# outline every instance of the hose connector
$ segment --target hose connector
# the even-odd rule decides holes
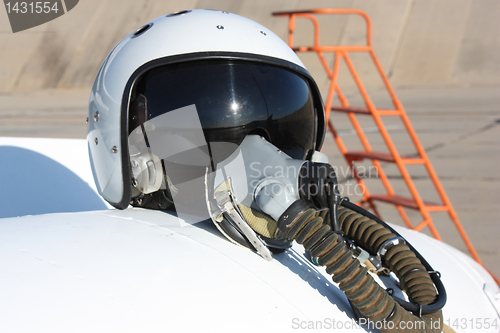
[[[275,238],[280,239],[285,238],[289,230],[289,228],[297,218],[303,215],[306,211],[310,209],[309,205],[304,202],[304,201],[299,199],[292,203],[283,213],[279,218],[277,222],[277,227],[275,235]]]
[[[376,254],[378,258],[382,260],[382,259],[390,248],[397,245],[402,244],[406,244],[406,242],[404,238],[400,236],[396,236],[385,241],[381,244]]]

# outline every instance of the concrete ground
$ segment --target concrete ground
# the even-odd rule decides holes
[[[361,0],[179,0],[162,1],[140,0],[81,0],[74,9],[57,19],[25,31],[13,34],[5,11],[0,11],[0,92],[31,91],[52,88],[83,88],[90,87],[103,60],[110,50],[124,37],[144,24],[160,16],[186,9],[207,8],[222,10],[241,15],[260,23],[284,40],[288,38],[288,18],[272,16],[271,12],[315,9],[320,8],[352,8],[364,11],[370,16],[373,27],[373,47],[383,67],[389,74],[392,84],[397,86],[452,85],[500,85],[500,64],[498,57],[500,42],[498,35],[500,31],[500,2],[496,0],[446,0],[436,1],[390,0],[367,1]],[[366,41],[366,23],[360,16],[346,15],[319,15],[318,19],[321,26],[321,44],[326,45],[364,45]],[[312,45],[313,25],[305,19],[297,19],[295,45]],[[304,61],[307,67],[321,86],[327,76],[319,62]],[[369,67],[368,62],[362,62],[358,68],[359,72],[365,74],[368,81],[377,80],[378,76]],[[215,23],[202,29],[215,29]]]
[[[404,106],[457,212],[462,223],[483,261],[500,278],[500,268],[497,264],[500,253],[498,238],[500,234],[500,207],[499,203],[500,189],[500,87],[400,89],[396,91]],[[85,138],[89,90],[51,90],[32,93],[0,93],[0,136]],[[355,183],[346,171],[346,163],[329,133],[323,151],[329,155],[331,164],[339,167],[342,189],[355,200]],[[443,213],[435,213],[435,222],[444,241],[466,252],[466,248],[448,216]],[[394,118],[386,117],[386,125],[398,148],[404,154],[410,154],[415,151],[401,123]],[[437,194],[422,168],[412,166],[411,172],[424,200],[439,200]],[[348,148],[357,149],[361,146],[344,115],[334,114],[332,119]],[[374,125],[367,117],[361,121],[374,145],[374,149],[384,149],[382,141],[376,133]],[[403,194],[407,191],[395,166],[385,164],[384,168],[394,183],[394,187]],[[380,204],[379,208],[384,219],[397,224],[404,224],[393,206]],[[380,91],[374,91],[371,96],[379,107],[387,104],[387,97]],[[377,179],[368,180],[369,190],[373,193],[383,190]],[[416,225],[422,219],[416,212],[407,211]],[[348,94],[354,106],[357,99],[354,94]]]

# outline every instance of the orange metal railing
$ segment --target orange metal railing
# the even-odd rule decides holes
[[[352,9],[315,9],[303,11],[277,12],[273,13],[274,16],[285,16],[289,18],[289,29],[288,42],[290,47],[297,52],[316,52],[322,65],[331,81],[325,107],[327,123],[340,149],[353,171],[354,176],[364,191],[363,203],[367,203],[376,215],[380,216],[375,203],[377,201],[394,204],[408,227],[418,231],[428,226],[435,239],[442,240],[430,213],[440,211],[446,211],[455,225],[474,259],[484,267],[483,263],[460,222],[458,216],[445,191],[409,119],[403,106],[394,91],[372,47],[372,25],[370,17],[364,11]],[[356,15],[363,17],[366,22],[366,45],[320,45],[320,24],[315,14]],[[351,52],[368,52],[393,102],[394,109],[377,109],[358,74],[349,54]],[[417,151],[417,157],[401,156],[382,120],[382,116],[396,116],[400,117]],[[349,151],[329,119],[331,112],[346,112],[364,147],[364,151]],[[443,203],[435,203],[424,201],[418,191],[406,166],[416,164],[424,165]],[[339,85],[338,77],[342,59],[344,60],[365,102],[366,107],[352,107]],[[388,194],[371,194],[353,162],[370,159],[378,170],[380,178]],[[367,115],[372,116],[379,130],[390,153],[378,152],[374,151],[356,115]],[[382,166],[381,162],[387,162],[396,164],[411,194],[411,198],[397,195]],[[314,25],[314,42],[312,46],[296,46],[294,40],[297,18],[309,19]],[[419,210],[423,217],[423,221],[415,226],[411,222],[404,208]],[[329,52],[335,52],[335,58],[332,69],[323,55]],[[341,106],[333,106],[335,94],[338,95]],[[500,280],[491,274],[499,285]]]

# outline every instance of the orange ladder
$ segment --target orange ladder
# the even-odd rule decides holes
[[[375,204],[376,201],[394,204],[408,227],[418,231],[428,226],[435,239],[442,240],[434,223],[430,212],[446,211],[453,221],[471,254],[477,262],[484,266],[479,256],[459,220],[458,216],[447,195],[407,115],[403,106],[397,97],[372,47],[372,27],[370,18],[364,11],[352,9],[316,9],[303,11],[273,12],[274,16],[289,16],[289,46],[296,52],[316,52],[331,82],[325,106],[327,124],[356,179],[365,192],[361,203],[367,203],[373,210],[376,215],[380,216]],[[317,18],[314,14],[349,14],[360,15],[365,19],[367,28],[367,40],[366,45],[320,45],[320,26]],[[368,52],[376,67],[393,102],[394,109],[378,109],[370,98],[357,72],[349,55],[350,52]],[[413,142],[417,152],[416,156],[401,156],[382,120],[384,116],[400,117]],[[331,111],[347,113],[349,118],[363,145],[365,151],[349,151],[329,119]],[[420,195],[406,166],[417,164],[424,165],[443,203],[436,203],[424,201]],[[366,107],[352,107],[338,84],[338,75],[343,58],[365,102]],[[381,180],[388,194],[371,194],[354,163],[365,159],[371,160],[377,169]],[[358,120],[357,115],[365,115],[372,116],[387,146],[390,153],[374,152]],[[294,38],[297,18],[309,19],[314,24],[314,46],[294,46]],[[410,192],[412,197],[405,197],[396,194],[380,162],[387,162],[396,164]],[[414,227],[405,211],[405,208],[419,210],[423,217],[423,221]],[[328,52],[335,52],[335,59],[332,70],[323,54]],[[336,92],[342,106],[332,106]],[[500,284],[500,280],[492,274],[497,283]]]

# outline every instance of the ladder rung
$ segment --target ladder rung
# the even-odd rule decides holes
[[[366,115],[370,115],[371,113],[370,109],[366,108],[354,107],[349,107],[335,106],[330,109],[333,111],[338,112],[353,113]],[[379,115],[385,116],[396,115],[401,115],[401,112],[398,110],[389,110],[375,109],[374,112],[375,112]]]
[[[375,200],[402,206],[413,209],[419,209],[417,202],[414,199],[406,197],[395,195],[370,195],[369,199]],[[430,211],[435,211],[448,210],[448,208],[444,205],[437,203],[428,202],[424,201],[425,207]]]
[[[341,112],[351,113],[364,114],[371,114],[370,110],[366,108],[350,107],[344,107],[336,106],[331,108],[332,111]]]
[[[347,159],[358,160],[371,159],[394,163],[395,159],[393,155],[387,153],[377,152],[353,151],[351,152],[347,152],[345,155]],[[420,158],[414,157],[409,157],[401,156],[402,160],[404,164],[423,164],[424,160]]]
[[[336,46],[332,46],[325,45],[321,46],[304,46],[292,47],[292,50],[296,52],[336,52],[340,51],[349,52],[368,52],[372,50],[371,46],[354,45],[348,46],[349,45]]]
[[[449,209],[450,208],[444,205],[435,204],[435,205],[426,206],[427,210],[431,212],[442,211],[448,211]]]
[[[382,116],[394,116],[401,115],[401,111],[399,110],[393,110],[377,109],[377,113]]]

